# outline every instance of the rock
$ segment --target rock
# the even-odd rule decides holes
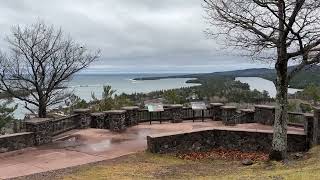
[[[201,149],[201,144],[198,142],[197,142],[192,145],[192,149],[197,151]]]
[[[254,164],[254,162],[250,159],[246,159],[242,161],[242,164],[246,166],[249,166]]]
[[[300,159],[303,158],[304,154],[303,156],[303,153],[295,153],[294,156],[296,159]]]
[[[4,153],[9,151],[8,150],[7,148],[0,148],[0,153]]]

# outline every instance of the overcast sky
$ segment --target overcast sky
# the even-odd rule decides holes
[[[86,72],[112,73],[145,72],[149,73],[176,72],[182,73],[207,72],[221,71],[257,67],[270,67],[270,65],[259,63],[254,63],[248,58],[230,55],[237,53],[230,51],[222,50],[221,45],[212,39],[208,39],[203,31],[208,27],[203,17],[205,13],[201,7],[202,0],[161,0],[157,1],[153,0],[1,0],[0,7],[0,48],[5,47],[4,37],[8,34],[12,26],[18,24],[30,24],[34,22],[39,18],[47,23],[60,27],[78,41],[85,44],[92,49],[99,48],[102,52],[100,60],[92,65]]]

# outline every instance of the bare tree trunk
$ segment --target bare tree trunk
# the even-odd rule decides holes
[[[47,116],[47,108],[46,104],[40,101],[39,103],[38,112],[38,117],[41,118],[46,118]]]
[[[276,85],[277,93],[276,101],[277,105],[276,110],[276,115],[274,125],[273,139],[272,146],[272,150],[269,157],[273,160],[281,160],[286,159],[287,155],[287,132],[288,110],[288,101],[287,97],[288,89],[288,68],[287,47],[286,40],[287,36],[285,33],[285,24],[284,26],[285,12],[284,14],[285,8],[284,1],[278,1],[278,8],[279,26],[278,30],[279,34],[279,37],[277,45],[277,59],[276,63],[275,68],[277,72],[277,81]]]
[[[283,77],[279,77],[277,85],[277,98],[276,103],[277,101],[276,115],[274,125],[274,132],[273,137],[272,150],[270,154],[270,159],[275,160],[282,160],[287,158],[287,129],[288,113],[287,88],[285,77],[281,76]]]
[[[276,102],[277,104],[276,111],[276,115],[274,125],[274,130],[272,146],[272,150],[270,154],[270,159],[279,161],[287,158],[287,134],[288,112],[288,96],[287,98],[288,90],[288,76],[287,78],[288,71],[287,67],[288,63],[286,55],[287,55],[287,51],[285,46],[281,45],[278,49],[278,59],[276,64],[277,78],[276,86],[277,92]]]

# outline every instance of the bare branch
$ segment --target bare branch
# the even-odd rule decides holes
[[[74,74],[89,66],[94,61],[99,57],[99,51],[95,52],[89,51],[86,47],[75,42],[69,37],[65,37],[61,29],[55,30],[53,26],[48,26],[42,22],[37,22],[37,23],[23,28],[19,26],[14,27],[12,30],[12,35],[6,39],[10,47],[10,55],[6,55],[2,54],[0,57],[0,89],[8,93],[12,96],[35,106],[38,107],[38,113],[39,117],[45,117],[46,115],[47,108],[61,102],[69,96],[64,89],[65,84],[69,81]],[[21,96],[20,91],[22,91],[28,95],[26,96]]]

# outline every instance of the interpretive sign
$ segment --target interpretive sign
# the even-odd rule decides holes
[[[164,111],[163,104],[161,103],[153,103],[145,105],[147,106],[149,112],[163,112]]]
[[[205,103],[203,102],[191,102],[192,111],[193,110],[206,110],[207,108]]]

